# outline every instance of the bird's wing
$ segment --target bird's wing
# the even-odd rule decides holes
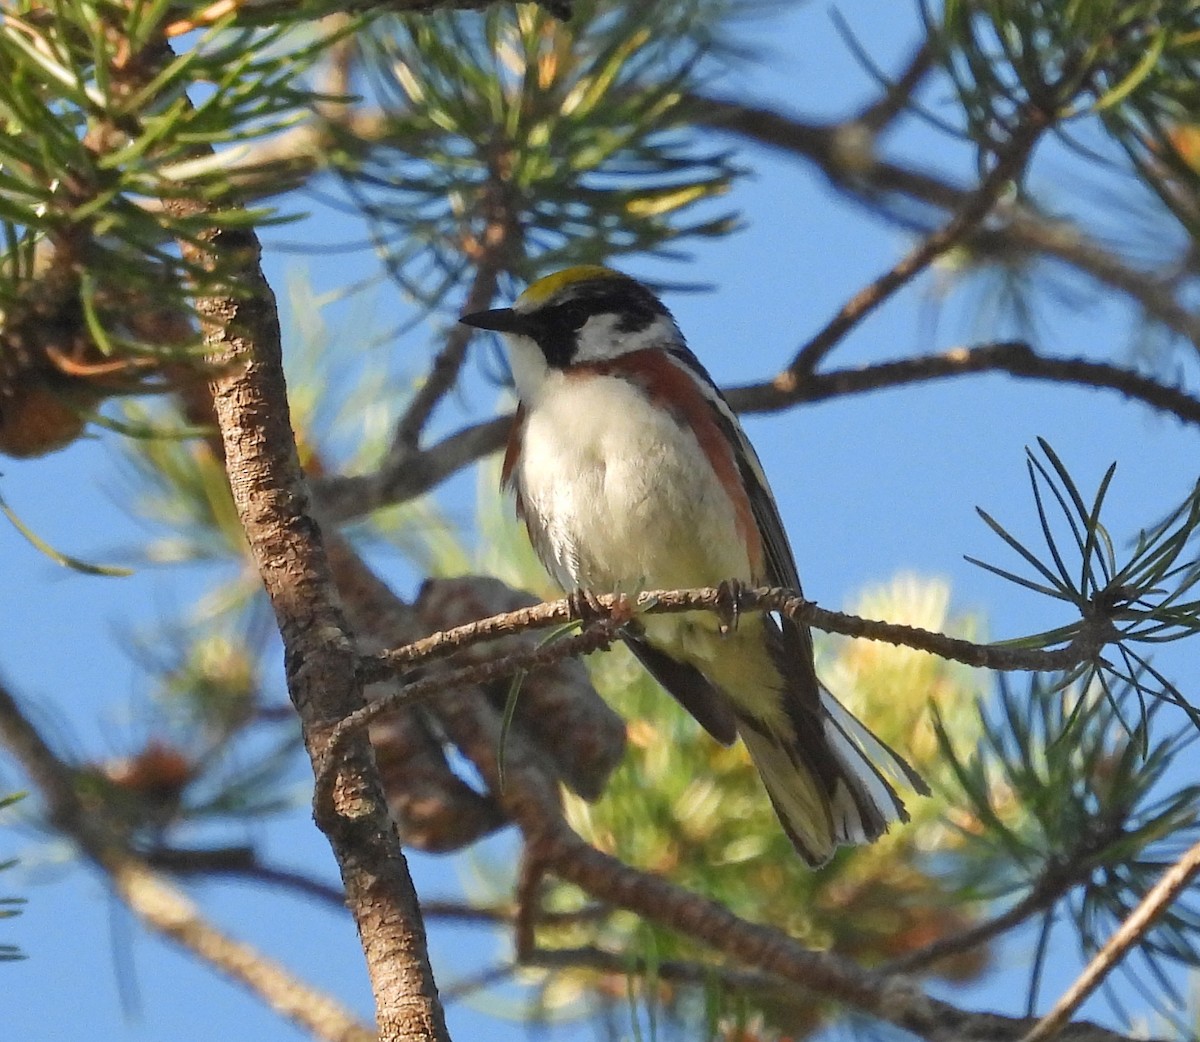
[[[797,566],[775,501],[759,458],[732,409],[703,366],[688,349],[672,351],[672,358],[696,378],[712,411],[713,417],[730,444],[735,447],[735,460],[763,546],[764,574],[755,577],[756,581],[801,592]],[[797,707],[818,717],[822,715],[819,683],[816,676],[812,640],[808,627],[786,617],[768,616],[767,632],[772,654],[798,700]]]
[[[655,680],[687,710],[713,738],[724,745],[731,745],[737,736],[736,718],[727,698],[695,667],[677,660],[655,648],[635,633],[623,633],[625,642],[634,655]]]

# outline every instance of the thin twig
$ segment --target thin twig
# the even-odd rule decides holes
[[[817,123],[784,113],[711,96],[693,96],[689,100],[695,121],[763,146],[778,149],[815,164],[837,188],[878,210],[888,193],[925,203],[947,212],[958,212],[971,196],[973,190],[917,168],[877,159],[867,166],[847,164],[846,150],[839,145],[841,124]],[[1200,314],[1181,303],[1169,276],[1131,267],[1072,222],[1043,213],[1022,202],[1004,202],[996,207],[997,225],[975,230],[971,239],[994,253],[1043,255],[1061,262],[1101,284],[1129,296],[1151,317],[1200,348]]]
[[[933,67],[936,52],[927,38],[915,49],[904,70],[896,80],[888,84],[880,97],[866,106],[846,125],[861,125],[876,135],[888,127],[909,105],[914,93]]]
[[[1031,150],[1047,125],[1047,118],[1038,108],[1031,108],[997,158],[993,167],[953,217],[941,228],[931,234],[890,269],[851,297],[832,319],[798,351],[789,367],[777,380],[786,391],[789,379],[798,380],[803,374],[815,372],[830,350],[857,324],[936,259],[960,241],[986,217],[1003,191],[1024,166]]]
[[[1048,908],[1086,873],[1092,870],[1091,863],[1078,861],[1072,858],[1067,862],[1075,866],[1075,872],[1047,873],[1018,901],[1005,911],[954,934],[940,938],[885,963],[878,968],[883,973],[910,973],[931,965],[945,958],[972,950],[1020,924],[1032,916]]]
[[[1046,651],[983,645],[907,625],[880,622],[824,609],[786,589],[767,587],[739,592],[740,611],[776,611],[827,632],[876,640],[920,650],[976,667],[1010,671],[1061,671],[1095,659],[1102,647],[1117,635],[1110,621],[1101,616],[1081,622],[1076,638],[1062,648]],[[373,721],[394,710],[461,687],[485,683],[609,646],[629,619],[631,599],[623,594],[598,596],[595,601],[613,614],[593,623],[580,634],[534,648],[529,648],[409,683],[343,717],[330,731],[316,773],[315,805],[321,807],[329,798],[345,745]],[[447,655],[461,647],[494,638],[569,621],[576,617],[572,601],[564,599],[500,614],[435,634],[391,651],[360,657],[359,675],[364,684],[391,678],[398,668]],[[727,597],[718,587],[689,590],[642,592],[631,605],[648,614],[727,610]]]
[[[1182,855],[1163,875],[1157,884],[1149,891],[1050,1011],[1024,1036],[1021,1042],[1043,1042],[1058,1034],[1077,1009],[1188,886],[1200,870],[1200,843],[1196,843]]]
[[[463,245],[464,251],[476,264],[476,272],[463,307],[464,314],[486,309],[490,306],[497,288],[499,274],[506,268],[512,255],[520,250],[521,230],[511,206],[506,181],[497,168],[483,187],[480,207],[483,223],[481,235],[469,237]],[[392,469],[401,469],[404,460],[416,450],[423,430],[437,405],[453,386],[461,369],[474,329],[455,322],[448,332],[425,381],[416,393],[398,424],[388,456]]]
[[[314,500],[317,513],[331,522],[346,521],[363,516],[379,508],[406,502],[429,491],[459,471],[502,447],[512,423],[512,416],[508,415],[468,426],[428,448],[414,453],[400,466],[388,460],[377,470],[367,475],[335,476],[322,479],[314,483]]]
[[[785,588],[765,587],[739,591],[739,610],[779,612],[822,631],[884,642],[919,650],[975,667],[1009,671],[1045,672],[1069,669],[1093,658],[1117,633],[1103,618],[1081,621],[1078,636],[1064,647],[1047,651],[980,644],[912,626],[869,619],[825,609]],[[576,618],[571,601],[566,598],[492,616],[444,631],[388,652],[363,657],[361,668],[367,683],[390,677],[400,667],[448,655],[462,647],[514,633],[557,625]],[[597,596],[598,605],[618,613],[670,614],[698,610],[718,612],[725,609],[719,587],[645,592],[632,599],[623,594]],[[536,650],[546,658],[533,660],[533,664],[557,660],[564,654],[553,645]],[[613,620],[603,620],[609,626],[601,632],[611,640]],[[524,669],[531,653],[521,652],[518,659]],[[419,681],[409,686],[409,692],[430,681]],[[374,702],[364,710],[370,712],[379,704]],[[486,664],[495,669],[501,659]]]
[[[592,945],[570,948],[536,948],[520,960],[522,964],[554,970],[589,969],[597,972],[625,976],[653,972],[660,980],[708,987],[717,981],[736,995],[754,991],[771,993],[773,1001],[797,1002],[797,993],[792,983],[777,975],[736,966],[678,959],[655,960],[652,964],[642,957],[629,952],[612,952]]]
[[[188,849],[160,847],[142,855],[149,866],[178,876],[193,877],[231,877],[279,887],[345,909],[345,892],[341,887],[293,870],[261,863],[252,847],[235,847]],[[423,918],[484,925],[510,926],[517,922],[521,912],[519,906],[506,904],[476,905],[454,900],[423,899],[421,905]],[[563,911],[535,910],[537,923],[558,927],[598,922],[611,914],[611,909],[596,903],[578,909]]]
[[[473,975],[442,986],[440,992],[443,1002],[448,1005],[462,1000],[477,992],[508,980],[520,971],[520,964],[514,960],[488,967]]]
[[[454,385],[465,359],[473,329],[456,322],[449,330],[425,380],[414,395],[405,412],[398,422],[384,466],[399,469],[417,448],[424,428],[438,404]],[[490,305],[496,291],[504,240],[500,239],[498,243],[479,265],[463,306],[463,314],[485,309]]]
[[[163,847],[155,849],[144,855],[148,864],[177,876],[200,877],[224,876],[238,878],[283,888],[343,909],[346,903],[345,891],[341,886],[323,881],[293,870],[261,863],[252,847],[189,850]]]

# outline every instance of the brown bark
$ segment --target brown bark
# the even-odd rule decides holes
[[[197,302],[207,345],[222,375],[211,384],[230,485],[242,525],[274,610],[284,645],[288,690],[300,716],[306,746],[315,763],[321,758],[331,725],[363,705],[356,652],[339,605],[317,524],[308,512],[309,496],[290,425],[276,303],[259,267],[260,247],[253,232],[214,231],[203,247],[185,246],[189,261],[215,267],[217,258],[238,295],[204,297]],[[408,868],[389,817],[365,732],[347,743],[330,790],[333,798],[316,816],[334,851],[363,946],[375,996],[379,1037],[384,1042],[424,1042],[450,1039],[428,959],[423,921]]]

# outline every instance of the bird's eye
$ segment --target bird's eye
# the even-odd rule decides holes
[[[557,317],[562,326],[570,330],[577,330],[583,327],[590,315],[589,311],[580,301],[570,301],[559,306],[557,310]]]

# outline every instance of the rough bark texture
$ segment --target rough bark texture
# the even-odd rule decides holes
[[[308,512],[309,498],[290,425],[275,299],[259,268],[260,246],[252,232],[216,232],[206,245],[209,257],[221,256],[224,272],[233,256],[237,295],[211,296],[197,302],[209,348],[224,374],[211,385],[232,493],[248,541],[273,607],[284,644],[288,690],[301,718],[306,746],[315,764],[321,762],[330,726],[363,704],[354,646],[338,603],[317,524]],[[333,847],[366,956],[376,1002],[379,1037],[385,1042],[449,1039],[428,956],[424,928],[415,890],[386,807],[365,733],[348,744],[339,764],[328,804],[316,808],[316,819]],[[207,259],[196,247],[191,261]]]

